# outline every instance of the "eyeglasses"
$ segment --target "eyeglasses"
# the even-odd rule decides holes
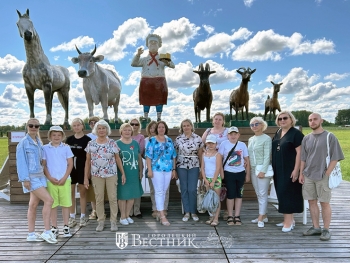
[[[37,129],[41,126],[40,125],[28,124],[29,129],[30,128],[34,128],[33,127]]]
[[[250,124],[250,127],[256,127],[260,125],[260,123],[258,122],[256,123],[254,123]]]
[[[278,121],[285,120],[286,120],[290,117],[281,117],[283,118],[278,118]]]
[[[137,123],[130,123],[131,126],[139,126],[139,124]]]

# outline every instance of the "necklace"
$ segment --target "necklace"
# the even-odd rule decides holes
[[[210,158],[215,156],[216,155],[216,151],[210,152],[206,151],[205,153],[206,157],[210,159]]]

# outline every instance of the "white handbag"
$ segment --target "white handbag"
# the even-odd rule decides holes
[[[337,163],[333,170],[329,176],[329,188],[332,189],[338,187],[339,185],[342,181],[342,175],[341,171],[340,164],[338,161]],[[329,137],[330,133],[328,133],[327,138],[327,154],[326,161],[327,167],[328,167],[330,163],[329,142]]]
[[[270,165],[269,163],[268,168],[265,174],[265,178],[272,178],[274,174],[274,173],[271,163]],[[255,171],[256,175],[258,175],[260,173],[263,166],[264,165],[257,165]]]
[[[272,178],[274,174],[274,173],[271,163],[270,165],[269,163],[268,168],[265,174],[265,178]],[[263,165],[257,165],[256,164],[255,172],[255,173],[257,177],[260,172],[261,172]],[[256,163],[255,153],[254,148],[256,147],[254,147],[253,148],[253,153],[254,159],[255,165]],[[254,145],[255,146],[255,143],[254,141]]]

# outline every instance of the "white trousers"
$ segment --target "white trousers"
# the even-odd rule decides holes
[[[169,172],[161,172],[153,171],[153,176],[152,180],[154,188],[155,194],[155,199],[157,211],[163,211],[164,209],[164,205],[166,193],[169,187],[171,178],[171,171]]]
[[[270,183],[270,178],[258,178],[255,173],[255,167],[252,167],[251,173],[251,177],[252,183],[256,193],[258,199],[259,209],[259,215],[264,215],[267,213],[268,197],[268,191]]]

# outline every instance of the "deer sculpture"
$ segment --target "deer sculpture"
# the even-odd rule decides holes
[[[46,119],[44,124],[48,125],[52,124],[52,106],[53,94],[57,92],[59,100],[65,111],[64,125],[68,125],[68,108],[70,84],[69,73],[68,69],[61,66],[57,66],[51,65],[42,48],[39,36],[34,27],[29,15],[29,9],[27,9],[25,14],[22,15],[17,9],[17,11],[19,18],[17,25],[20,35],[24,40],[27,60],[22,72],[24,84],[28,99],[30,111],[30,118],[34,118],[34,93],[37,88],[43,90],[46,109]]]
[[[235,117],[237,122],[238,118],[238,111],[241,110],[242,114],[242,120],[244,119],[243,112],[245,107],[246,113],[246,119],[248,120],[249,101],[248,84],[250,80],[251,75],[256,71],[256,69],[252,70],[248,67],[248,69],[242,67],[235,71],[238,73],[242,76],[242,80],[238,89],[232,91],[229,102],[230,106],[230,117],[232,121],[232,107],[235,111]]]
[[[208,63],[206,63],[205,68],[204,70],[203,65],[202,62],[199,66],[198,71],[192,71],[198,74],[200,78],[200,83],[193,93],[194,109],[196,122],[201,122],[201,110],[204,110],[206,107],[206,121],[210,123],[210,108],[212,103],[213,97],[209,81],[209,76],[214,73],[216,73],[216,71],[210,71],[210,67]]]
[[[276,109],[280,112],[281,112],[280,103],[279,105],[278,96],[278,92],[280,92],[280,86],[284,83],[275,84],[272,80],[271,82],[273,85],[273,96],[271,99],[270,96],[268,96],[266,101],[265,102],[265,109],[264,120],[266,120],[267,113],[269,112],[269,119],[271,122],[271,113],[273,113],[275,119],[276,116],[275,111],[276,113]]]

